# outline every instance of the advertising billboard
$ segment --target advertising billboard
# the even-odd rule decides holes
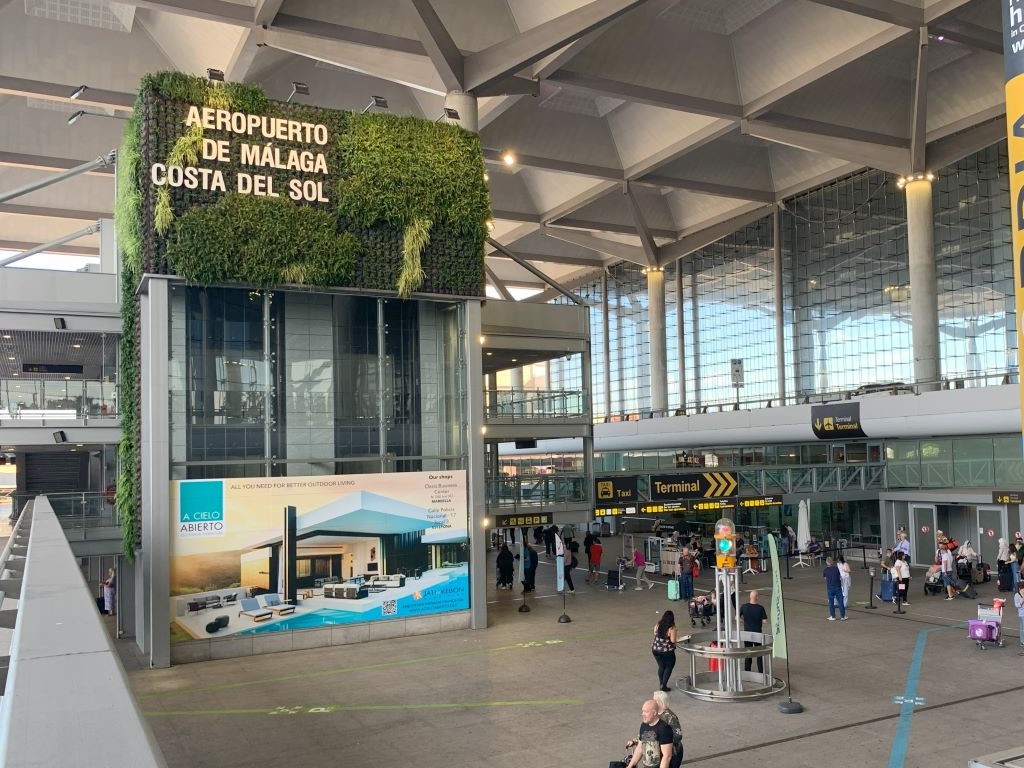
[[[328,476],[184,480],[171,483],[171,641],[305,629],[469,609],[468,548],[468,512],[465,470]]]

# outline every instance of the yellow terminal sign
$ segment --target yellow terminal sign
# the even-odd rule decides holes
[[[732,520],[727,518],[722,518],[715,523],[715,531],[716,567],[720,569],[731,569],[736,567],[736,533],[735,526]]]

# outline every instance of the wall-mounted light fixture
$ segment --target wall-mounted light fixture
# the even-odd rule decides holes
[[[304,83],[293,81],[292,84],[292,89],[290,94],[286,100],[286,103],[291,102],[296,94],[308,96],[311,93],[308,85]]]
[[[907,184],[911,182],[925,180],[932,183],[936,177],[934,173],[930,171],[926,172],[919,172],[906,176],[902,176],[897,179],[897,185],[900,190],[904,189]]]
[[[457,109],[445,106],[442,113],[434,122],[439,122],[446,119],[453,121],[458,121],[460,118],[460,114]]]
[[[224,72],[220,70],[212,68],[207,68],[207,76],[209,81],[214,82],[224,82],[225,78]]]
[[[83,84],[78,87],[70,94],[69,99],[72,100],[76,100],[84,94],[88,90],[88,86]]]
[[[362,109],[361,114],[364,114],[373,108],[385,109],[385,110],[389,108],[387,99],[380,96],[371,96],[371,100],[367,106]]]
[[[55,443],[66,443],[68,440],[66,433],[62,430],[59,430],[52,433],[53,437]]]
[[[65,318],[61,317],[55,317],[53,319],[56,330],[66,330],[67,326]]]
[[[110,118],[121,120],[129,120],[129,117],[115,114],[110,114],[99,112],[95,112],[84,110],[78,110],[69,117],[67,121],[67,125],[73,125],[79,121],[84,116],[94,116]]]

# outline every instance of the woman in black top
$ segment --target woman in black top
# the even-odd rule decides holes
[[[654,639],[652,645],[652,652],[657,663],[660,690],[666,692],[670,690],[668,684],[676,662],[676,656],[675,651],[677,639],[677,631],[675,625],[674,612],[670,610],[664,612],[661,618],[654,628]]]

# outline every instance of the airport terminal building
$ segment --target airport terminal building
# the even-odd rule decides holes
[[[94,641],[104,654],[109,635],[160,675],[186,664],[391,643],[445,642],[503,624],[507,615],[495,602],[492,548],[552,526],[631,545],[659,560],[658,527],[711,537],[717,519],[728,516],[754,545],[805,513],[812,536],[868,560],[906,532],[915,569],[933,565],[937,531],[971,545],[994,569],[1000,544],[1024,529],[1024,470],[1018,325],[1020,190],[1011,67],[1004,69],[1002,5],[984,0],[569,0],[529,2],[230,0],[39,3],[0,3],[0,464],[16,465],[10,517],[27,521],[6,555],[16,558],[52,509],[93,597],[118,585]],[[9,671],[2,723],[14,728],[12,683],[45,685],[28,672],[32,568],[8,563],[1,581]],[[14,766],[19,745],[2,744]]]

